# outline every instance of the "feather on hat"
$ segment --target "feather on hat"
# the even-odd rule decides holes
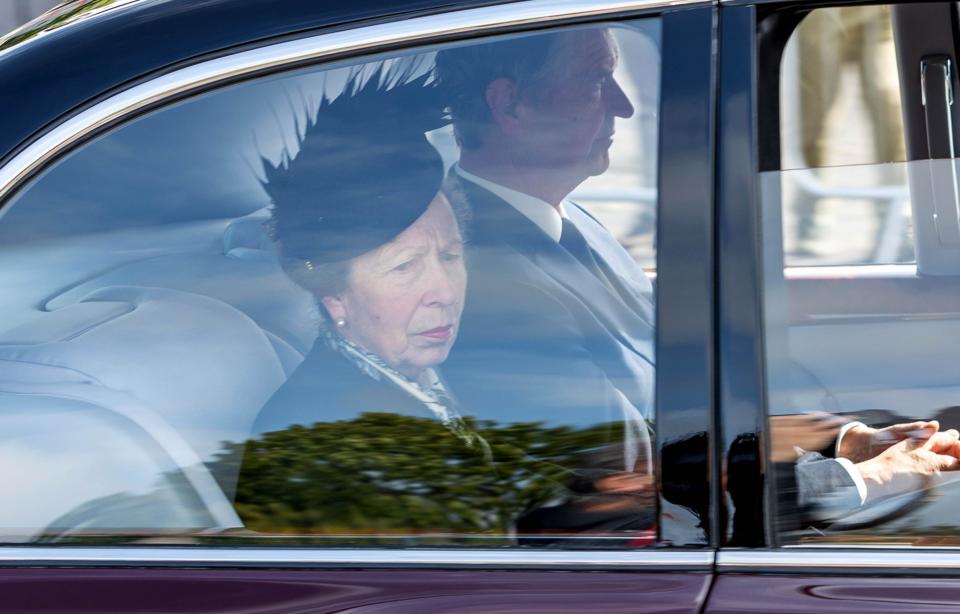
[[[261,157],[266,178],[261,182],[272,201],[270,231],[283,256],[314,264],[348,260],[390,242],[421,216],[440,188],[444,170],[440,156],[424,134],[446,124],[441,97],[427,74],[411,79],[410,69],[387,71],[382,64],[363,83],[359,72],[352,74],[341,94],[332,100],[324,96],[315,115],[308,120],[294,157],[285,152],[277,165]]]

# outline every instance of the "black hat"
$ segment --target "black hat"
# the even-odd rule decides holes
[[[263,158],[266,179],[262,183],[272,201],[272,234],[284,257],[300,260],[313,265],[348,260],[390,242],[422,215],[440,188],[444,172],[442,160],[435,148],[427,141],[424,133],[445,125],[442,101],[427,74],[411,80],[406,71],[385,71],[382,65],[361,84],[361,72],[354,73],[341,94],[332,100],[324,96],[314,117],[308,120],[294,157],[285,154],[276,166]]]

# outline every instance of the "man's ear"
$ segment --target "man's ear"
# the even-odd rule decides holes
[[[332,321],[344,320],[344,321],[348,320],[348,316],[344,301],[340,295],[336,295],[332,296],[326,296],[321,298],[321,303],[326,310]]]
[[[512,132],[517,124],[516,106],[519,100],[519,91],[514,81],[508,78],[502,77],[490,82],[485,91],[485,99],[494,121],[499,128],[506,132]]]

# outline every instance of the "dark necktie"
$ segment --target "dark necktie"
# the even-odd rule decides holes
[[[605,285],[609,287],[610,283],[606,276],[601,269],[593,252],[585,239],[575,225],[568,218],[562,218],[562,232],[559,243],[564,248],[572,255],[596,277]]]
[[[596,256],[584,237],[573,222],[566,218],[562,218],[562,233],[559,243],[609,289],[615,293],[619,294],[602,268]]]
[[[559,243],[565,249],[590,271],[604,286],[634,310],[639,310],[637,299],[605,262],[598,258],[574,223],[566,218],[562,218],[562,233]]]

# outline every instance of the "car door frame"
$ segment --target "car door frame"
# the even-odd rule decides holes
[[[720,537],[716,561],[717,576],[705,611],[710,613],[781,611],[801,612],[846,611],[853,609],[931,605],[931,612],[946,603],[955,603],[960,592],[960,556],[952,549],[845,545],[785,546],[779,543],[776,532],[777,502],[770,471],[765,352],[762,220],[759,181],[762,159],[770,160],[777,153],[769,149],[772,140],[761,141],[758,130],[775,130],[768,121],[771,109],[759,108],[758,74],[779,64],[779,55],[758,47],[762,14],[777,6],[798,6],[794,3],[771,1],[722,0],[720,11],[720,90],[718,108],[717,212],[719,421],[724,490],[722,503],[730,521]],[[810,3],[810,8],[863,4],[855,2]],[[891,600],[890,591],[911,591],[901,599]]]
[[[604,571],[645,572],[697,580],[683,589],[696,599],[688,604],[694,609],[702,603],[713,567],[718,523],[714,429],[715,404],[713,211],[716,59],[714,41],[717,24],[716,5],[700,0],[529,1],[467,9],[330,31],[315,31],[292,39],[259,43],[255,47],[185,66],[117,92],[35,135],[17,147],[0,170],[0,207],[48,165],[105,131],[164,104],[239,80],[313,63],[401,46],[449,41],[471,36],[638,17],[657,13],[663,17],[664,44],[663,49],[659,159],[657,370],[658,487],[665,501],[688,506],[691,491],[701,507],[703,537],[692,537],[670,512],[660,509],[658,548],[625,551],[417,550],[160,547],[67,547],[29,546],[0,548],[0,583],[17,581],[17,574],[29,568],[167,567],[248,568],[449,570]],[[681,454],[671,454],[675,442],[687,442]]]

